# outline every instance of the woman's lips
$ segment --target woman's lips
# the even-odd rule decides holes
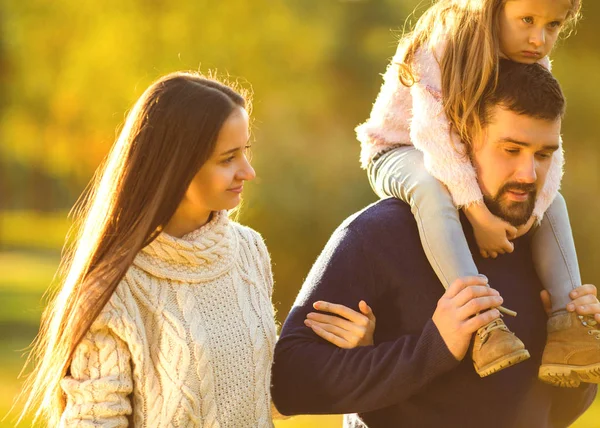
[[[228,191],[230,191],[234,193],[241,193],[243,190],[243,185],[237,187],[228,189]]]

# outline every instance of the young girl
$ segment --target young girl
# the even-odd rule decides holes
[[[136,103],[79,213],[80,224],[72,251],[61,261],[65,277],[58,295],[45,312],[41,331],[32,354],[38,362],[29,380],[29,397],[23,413],[33,411],[50,426],[166,427],[171,426],[219,427],[238,426],[271,427],[270,375],[276,329],[271,299],[273,284],[269,255],[261,236],[251,229],[229,220],[227,212],[239,205],[244,183],[256,175],[248,160],[249,124],[246,99],[229,87],[193,73],[173,73],[162,78],[151,85]],[[372,343],[372,329],[347,338],[349,346]],[[372,316],[363,301],[363,316]]]
[[[384,82],[369,119],[355,130],[362,144],[361,161],[377,194],[382,197],[394,196],[410,204],[416,219],[424,250],[439,279],[446,288],[459,277],[479,274],[463,233],[457,209],[462,209],[473,228],[482,257],[493,257],[514,251],[511,240],[529,231],[534,222],[540,224],[533,237],[533,254],[537,272],[552,300],[553,313],[548,322],[549,335],[540,372],[540,379],[562,386],[576,386],[581,381],[600,382],[600,356],[592,345],[586,352],[586,343],[561,345],[557,342],[588,327],[584,318],[566,312],[570,291],[582,284],[565,203],[558,191],[562,175],[563,158],[562,147],[553,155],[546,181],[536,200],[531,219],[525,225],[512,225],[493,215],[487,208],[469,157],[474,135],[481,131],[477,114],[483,92],[495,73],[499,57],[525,63],[538,62],[550,70],[548,55],[560,34],[579,17],[580,0],[438,0],[419,19],[413,32],[401,39],[396,53],[384,76]],[[475,370],[483,377],[528,358],[529,354],[520,340],[510,332],[501,319],[479,330],[473,352]],[[575,351],[581,359],[576,365],[564,363]],[[589,345],[597,339],[592,335],[585,335]]]

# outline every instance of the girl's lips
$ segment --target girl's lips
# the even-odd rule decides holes
[[[523,55],[527,57],[533,58],[537,58],[541,57],[541,54],[539,52],[533,51],[522,51],[522,55]]]

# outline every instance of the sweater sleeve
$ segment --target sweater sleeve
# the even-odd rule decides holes
[[[408,123],[412,106],[410,90],[400,82],[398,61],[400,60],[402,48],[399,44],[396,54],[388,66],[383,77],[383,83],[371,111],[369,119],[355,129],[357,138],[361,143],[361,154],[360,158],[362,167],[366,168],[373,157],[378,153],[400,144],[409,144]]]
[[[598,385],[587,384],[583,384],[576,388],[572,389],[562,388],[554,388],[553,392],[554,394],[551,411],[551,416],[554,426],[561,427],[571,426],[592,404],[597,394]]]
[[[447,348],[432,320],[428,320],[421,332],[401,335],[394,340],[352,349],[342,349],[326,342],[304,325],[304,319],[315,301],[322,300],[341,304],[354,309],[362,298],[369,303],[377,315],[379,306],[384,304],[385,295],[375,290],[381,283],[371,267],[375,262],[375,257],[363,243],[358,233],[346,228],[340,228],[332,237],[313,267],[284,325],[280,339],[276,346],[273,370],[273,400],[279,411],[284,415],[368,412],[406,400],[437,377],[459,364]]]
[[[410,133],[411,141],[415,147],[423,153],[424,164],[429,173],[446,185],[453,199],[454,204],[459,208],[481,201],[483,197],[477,181],[477,175],[475,169],[466,153],[466,148],[457,135],[452,131],[448,120],[443,110],[441,91],[441,78],[439,66],[433,49],[419,49],[415,56],[415,66],[420,80],[410,88],[413,106]]]
[[[67,403],[60,422],[60,427],[128,427],[128,416],[133,412],[129,397],[133,389],[130,360],[130,353],[126,345],[108,326],[105,317],[101,316],[94,323],[75,350],[70,368],[70,374],[61,381],[61,387],[66,395]]]

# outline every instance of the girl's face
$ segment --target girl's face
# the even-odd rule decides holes
[[[500,52],[501,56],[520,63],[533,63],[548,55],[555,43],[571,7],[571,0],[506,0],[499,15],[499,32]]]
[[[224,123],[219,133],[215,148],[213,153],[196,174],[188,188],[180,207],[186,207],[185,211],[197,219],[204,218],[208,219],[212,211],[227,210],[234,208],[240,203],[244,181],[255,179],[255,172],[248,159],[249,139],[249,118],[245,109],[237,107]]]

